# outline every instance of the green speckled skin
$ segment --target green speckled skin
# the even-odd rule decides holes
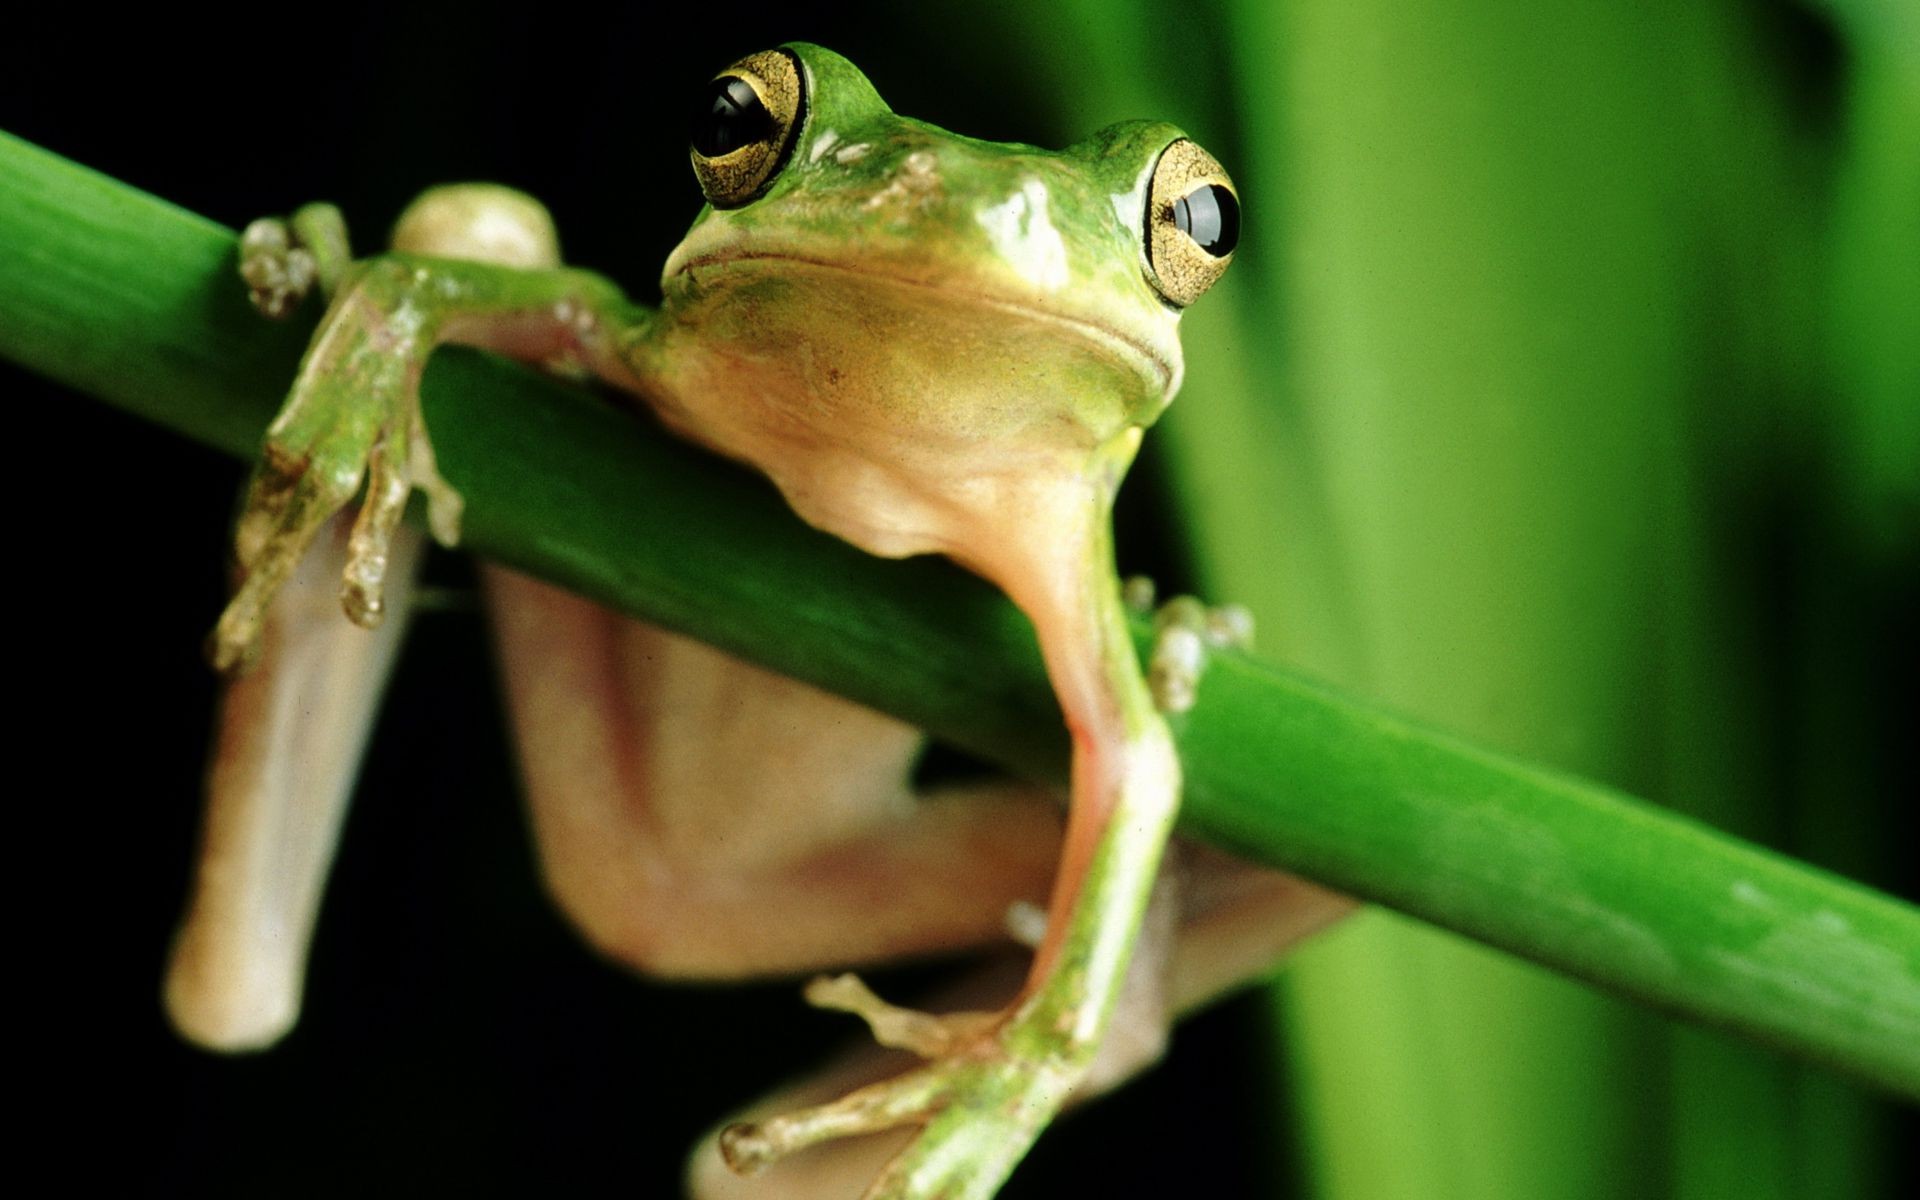
[[[432,347],[452,340],[585,369],[637,397],[671,429],[767,474],[802,518],[879,556],[944,553],[999,585],[1030,618],[1075,745],[1069,817],[1046,928],[1025,987],[1005,1012],[958,1027],[925,1066],[827,1105],[728,1130],[719,1143],[735,1168],[753,1170],[801,1148],[860,1132],[913,1125],[919,1131],[866,1193],[873,1200],[986,1200],[1092,1064],[1114,1009],[1178,806],[1180,775],[1171,737],[1148,692],[1129,632],[1111,554],[1111,501],[1143,435],[1180,384],[1178,313],[1148,278],[1146,218],[1171,219],[1166,197],[1149,197],[1163,152],[1182,134],[1164,123],[1122,123],[1062,152],[970,140],[892,113],[851,63],[816,46],[792,45],[807,103],[790,152],[771,180],[754,168],[736,208],[704,210],[664,268],[662,308],[635,306],[604,280],[551,262],[552,233],[538,205],[498,189],[445,188],[415,203],[397,250],[346,272],[270,441],[241,525],[242,585],[216,637],[226,662],[239,661],[257,638],[261,612],[315,533],[369,473],[371,497],[349,552],[350,615],[377,620],[387,538],[413,485],[428,488],[440,535],[451,536],[461,500],[436,478],[416,385]]]
[[[881,555],[948,552],[994,577],[1006,570],[976,532],[1009,489],[1027,491],[1042,479],[1088,478],[1115,485],[1141,430],[1161,413],[1180,381],[1178,315],[1148,283],[1141,231],[1148,183],[1159,152],[1181,133],[1159,122],[1122,123],[1064,152],[972,140],[893,114],[851,63],[818,47],[796,45],[813,100],[784,169],[763,196],[737,209],[705,209],[665,266],[660,319],[636,330],[625,352],[656,412],[685,435],[766,471],[806,519]],[[744,390],[757,398],[749,408],[729,398]]]
[[[837,54],[812,45],[793,44],[811,84],[809,109],[788,162],[764,196],[740,209],[704,209],[663,271],[667,319],[678,320],[700,302],[701,287],[687,268],[722,256],[781,254],[938,287],[956,303],[1023,305],[1092,326],[1128,343],[1144,358],[1142,386],[1126,398],[1125,416],[1132,423],[1150,424],[1178,385],[1181,361],[1176,314],[1147,282],[1142,230],[1146,190],[1159,152],[1183,133],[1165,122],[1118,123],[1063,151],[967,138],[892,112],[856,67]],[[1016,227],[996,239],[992,227]],[[917,155],[927,169],[912,170]]]

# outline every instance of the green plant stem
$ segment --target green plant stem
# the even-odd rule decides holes
[[[1239,656],[1218,659],[1204,681],[1201,706],[1178,728],[1188,782],[1182,828],[1194,835],[1680,1014],[1738,1031],[1912,1096],[1920,1096],[1920,909],[1588,783],[1477,749]],[[766,483],[693,450],[580,391],[495,359],[454,351],[437,355],[424,383],[427,414],[443,470],[468,499],[465,534],[472,549],[910,720],[959,745],[1031,774],[1060,777],[1066,740],[1027,623],[982,582],[941,561],[877,561],[797,523]],[[3,134],[0,141],[0,355],[233,454],[249,456],[293,372],[306,329],[262,323],[234,281],[232,232]]]

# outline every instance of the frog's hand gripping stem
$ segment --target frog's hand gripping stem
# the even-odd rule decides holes
[[[236,531],[236,560],[242,581],[214,631],[210,652],[217,670],[242,668],[255,652],[266,608],[326,521],[352,501],[365,481],[366,495],[350,541],[340,596],[352,621],[370,629],[381,620],[389,545],[414,487],[427,493],[431,531],[445,545],[457,542],[462,498],[439,475],[418,403],[418,383],[432,349],[445,342],[475,345],[543,364],[582,367],[607,376],[624,372],[613,334],[645,318],[610,282],[590,273],[553,267],[558,255],[545,213],[536,202],[504,188],[464,185],[426,193],[395,229],[397,252],[348,267],[303,361],[288,401],[270,428]],[[501,238],[498,229],[516,230],[537,222],[550,232]]]
[[[973,1016],[910,1022],[878,1002],[835,1003],[867,1017],[883,1040],[928,1056],[926,1065],[828,1104],[723,1131],[719,1145],[734,1169],[749,1173],[796,1151],[838,1138],[917,1124],[919,1130],[866,1194],[867,1200],[985,1200],[993,1194],[1092,1066],[1121,987],[1177,807],[1180,775],[1170,733],[1151,698],[1136,659],[1111,561],[1107,493],[1068,488],[1039,500],[1059,521],[1031,520],[1032,506],[1023,507],[1028,529],[1075,530],[1079,535],[1023,547],[1016,532],[1002,544],[1013,551],[999,562],[978,562],[1032,618],[1073,738],[1072,798],[1067,835],[1051,904],[1048,928],[1023,991],[1009,1010],[985,1024]],[[895,1029],[945,1025],[945,1036],[900,1039]]]
[[[551,223],[537,202],[503,188],[467,185],[430,192],[413,205],[395,229],[395,248],[410,255],[350,266],[343,222],[329,206],[310,206],[285,223],[257,222],[242,239],[242,273],[263,309],[285,308],[315,282],[333,298],[286,405],[271,430],[236,531],[238,587],[213,639],[216,664],[229,669],[260,653],[260,669],[230,682],[223,701],[194,892],[169,963],[164,999],[182,1034],[209,1047],[239,1051],[270,1045],[295,1021],[312,924],[372,712],[399,639],[398,619],[372,634],[340,620],[328,580],[343,577],[346,608],[361,626],[377,625],[384,608],[402,611],[421,541],[397,522],[413,485],[427,489],[442,541],[453,537],[460,499],[436,474],[414,391],[427,355],[439,340],[475,342],[533,358],[568,352],[587,362],[603,351],[599,304],[623,306],[611,284],[560,269]],[[368,473],[373,478],[358,518],[343,511]]]

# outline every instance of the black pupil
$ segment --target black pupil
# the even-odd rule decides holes
[[[1228,189],[1210,183],[1199,188],[1174,203],[1172,216],[1175,226],[1213,257],[1224,257],[1234,251],[1239,235],[1239,206],[1233,194]]]
[[[736,76],[723,76],[712,81],[691,122],[690,138],[693,149],[704,157],[720,157],[751,143],[766,139],[772,131],[772,119],[756,92],[746,81]]]

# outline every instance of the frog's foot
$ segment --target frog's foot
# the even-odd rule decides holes
[[[910,1051],[924,1059],[936,1059],[956,1052],[964,1044],[988,1032],[998,1019],[998,1014],[969,1012],[935,1015],[892,1005],[881,999],[855,974],[817,977],[807,985],[803,998],[814,1007],[853,1014],[867,1022],[876,1042],[883,1046]]]
[[[1088,1071],[1091,1046],[1071,1047],[1068,1038],[1039,1016],[1047,1008],[1030,1002],[1011,1014],[967,1013],[936,1016],[899,1008],[882,1001],[851,975],[815,980],[806,996],[815,1005],[855,1013],[867,1021],[879,1043],[913,1052],[929,1060],[924,1066],[859,1089],[836,1101],[721,1131],[718,1148],[733,1171],[746,1176],[798,1151],[838,1139],[912,1126],[919,1129],[864,1194],[867,1200],[988,1200]]]
[[[1233,604],[1209,607],[1193,596],[1176,596],[1155,608],[1155,589],[1151,580],[1137,575],[1125,583],[1125,602],[1135,612],[1154,615],[1156,637],[1149,661],[1148,684],[1156,705],[1163,713],[1182,713],[1191,709],[1196,701],[1198,685],[1211,650],[1226,648],[1248,648],[1253,640],[1253,617],[1244,606]]]
[[[327,520],[351,502],[365,481],[366,495],[349,539],[341,596],[348,617],[368,629],[380,623],[392,537],[414,486],[427,492],[432,533],[445,545],[457,541],[461,498],[437,473],[418,406],[417,383],[428,351],[413,315],[398,300],[406,285],[399,264],[382,261],[358,276],[331,308],[314,341],[289,400],[272,426],[235,530],[238,587],[211,636],[210,657],[221,672],[244,667],[256,652],[268,606]]]
[[[253,306],[269,318],[283,319],[297,309],[306,296],[317,289],[329,297],[351,256],[344,219],[337,208],[327,204],[306,205],[290,218],[263,218],[248,224],[239,241],[239,272],[247,286]]]

